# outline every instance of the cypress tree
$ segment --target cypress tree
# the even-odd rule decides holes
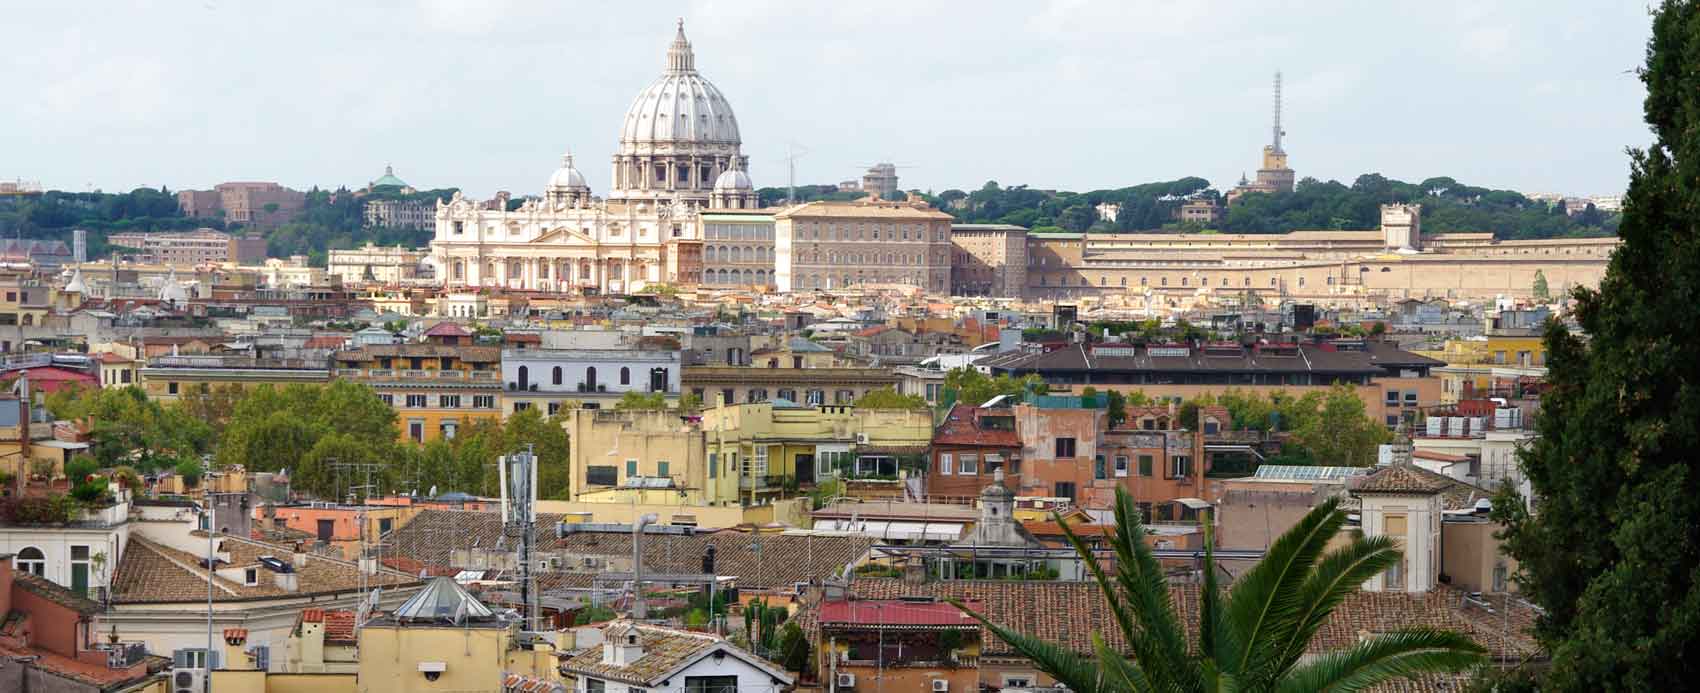
[[[1496,515],[1506,522],[1506,549],[1519,563],[1521,588],[1545,610],[1536,631],[1554,659],[1543,690],[1683,690],[1700,676],[1700,477],[1694,465],[1700,458],[1700,133],[1700,11],[1692,0],[1666,0],[1653,16],[1653,30],[1640,76],[1646,87],[1645,117],[1656,139],[1646,150],[1630,150],[1631,170],[1620,235],[1622,241],[1598,290],[1572,290],[1581,338],[1555,324],[1546,331],[1550,385],[1539,416],[1540,436],[1522,460],[1534,495],[1532,511],[1507,492],[1496,505]]]

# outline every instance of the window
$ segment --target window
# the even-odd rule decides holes
[[[605,693],[606,689],[606,683],[599,679],[591,678],[587,677],[585,690],[589,693]]]
[[[385,393],[383,394],[379,394],[378,397],[386,406],[394,407],[393,395]]]
[[[491,409],[495,408],[495,395],[474,395],[472,398],[472,407],[476,409]]]
[[[1413,390],[1414,391],[1408,391],[1404,393],[1404,402],[1405,406],[1416,406],[1418,402],[1418,392]]]
[[[1400,398],[1400,393],[1396,390],[1390,390],[1386,392],[1386,404],[1390,406],[1395,406],[1399,404]]]
[[[167,385],[168,394],[174,395],[178,394],[179,390],[179,384],[176,382],[168,382]]]
[[[1071,500],[1075,499],[1075,484],[1072,482],[1058,482],[1054,484],[1054,489],[1053,496],[1061,498],[1067,498]]]
[[[193,649],[181,649],[173,652],[173,667],[185,669],[207,669],[207,650],[203,648],[195,648]]]
[[[634,459],[628,459],[626,462],[626,477],[634,477],[638,475],[638,460]]]
[[[953,458],[953,453],[941,453],[939,457],[939,467],[941,475],[954,475]]]
[[[1116,478],[1123,478],[1129,476],[1129,458],[1124,455],[1118,455],[1114,459],[1115,466],[1114,468]]]
[[[668,461],[657,461],[657,476],[662,477],[669,477],[669,467],[670,465]]]
[[[461,407],[461,400],[459,395],[439,395],[439,408],[453,409]]]
[[[1106,463],[1103,455],[1097,455],[1094,459],[1093,467],[1095,479],[1107,479]]]
[[[1190,472],[1190,457],[1181,455],[1171,456],[1170,478],[1185,478],[1189,476]]]
[[[452,420],[449,420],[439,423],[439,434],[441,438],[451,440],[455,438],[458,428],[458,423]]]
[[[427,405],[427,395],[421,394],[409,394],[405,396],[406,406],[409,408],[425,408]]]
[[[718,478],[718,453],[710,452],[707,457],[708,467],[708,478]]]
[[[816,389],[807,391],[807,399],[806,404],[811,405],[820,405],[824,404],[824,391]]]
[[[247,568],[244,572],[244,585],[249,586],[256,586],[258,583],[258,568]]]
[[[731,388],[723,388],[722,393],[723,403],[726,405],[731,405],[736,403],[735,389]]]
[[[685,681],[685,693],[739,693],[738,677],[734,675],[717,675],[715,676],[686,676]]]
[[[563,370],[559,365],[552,368],[552,384],[558,386],[563,384]]]
[[[959,455],[959,463],[958,470],[961,475],[978,475],[978,455],[974,453],[963,453]]]
[[[424,430],[424,422],[420,419],[411,419],[408,424],[408,437],[415,442],[423,442]]]
[[[547,405],[547,415],[553,417],[559,412],[561,406],[561,402],[549,402]]]
[[[629,367],[621,367],[620,372],[620,380],[619,384],[624,386],[630,384],[630,371]]]
[[[765,445],[759,445],[754,447],[755,454],[751,471],[753,477],[763,477],[767,475],[769,447]]]
[[[1076,441],[1073,437],[1067,438],[1060,437],[1055,439],[1055,457],[1060,459],[1075,457],[1076,447]]]
[[[29,573],[38,576],[44,576],[46,564],[45,555],[41,549],[32,546],[21,549],[14,560],[14,568],[20,572]]]
[[[1384,588],[1389,591],[1405,591],[1407,585],[1406,578],[1405,559],[1402,555],[1398,561],[1388,568],[1384,576]]]

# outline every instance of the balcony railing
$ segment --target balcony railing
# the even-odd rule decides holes
[[[441,370],[437,372],[437,377],[441,379],[465,379],[466,375],[465,371],[453,370]]]
[[[421,379],[429,377],[429,372],[421,369],[408,369],[400,371],[400,377],[411,379]]]
[[[783,488],[793,478],[788,475],[768,475],[754,477],[744,476],[740,478],[740,489],[774,489]]]
[[[368,377],[375,378],[387,378],[394,377],[395,371],[391,369],[371,369],[367,371]]]
[[[470,379],[477,381],[494,381],[499,380],[499,371],[470,371]]]

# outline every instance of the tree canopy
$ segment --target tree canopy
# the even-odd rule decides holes
[[[944,386],[946,390],[955,393],[955,402],[977,406],[1000,395],[1020,395],[1029,389],[1038,394],[1044,394],[1048,389],[1042,378],[1036,375],[1030,375],[1020,379],[1014,379],[1005,374],[992,378],[970,367],[963,367],[950,371],[946,376]]]
[[[1630,151],[1630,172],[1618,247],[1597,290],[1574,289],[1575,318],[1586,340],[1553,323],[1545,332],[1550,390],[1542,400],[1539,437],[1521,458],[1534,503],[1507,490],[1494,504],[1495,515],[1506,523],[1505,548],[1518,562],[1521,591],[1544,609],[1536,632],[1553,657],[1541,690],[1685,690],[1700,673],[1700,534],[1700,380],[1700,304],[1693,299],[1700,286],[1700,208],[1700,111],[1694,97],[1700,88],[1700,6],[1690,0],[1668,0],[1656,11],[1642,80],[1648,90],[1643,109],[1655,139],[1649,148]]]
[[[852,402],[855,407],[873,409],[928,409],[925,399],[917,395],[903,395],[888,387],[869,391],[861,397]]]

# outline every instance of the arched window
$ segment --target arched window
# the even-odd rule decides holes
[[[528,383],[529,371],[528,367],[521,365],[517,371],[517,389],[524,390],[528,388]]]
[[[22,572],[44,577],[46,564],[45,556],[42,550],[36,547],[30,546],[20,550],[15,559],[15,569]]]
[[[630,371],[629,367],[621,367],[620,372],[620,385],[624,386],[630,384]]]
[[[558,386],[562,384],[563,380],[563,370],[559,365],[552,368],[552,384]]]
[[[465,272],[465,263],[461,260],[455,260],[452,265],[452,277],[456,280],[464,280]]]
[[[595,391],[596,387],[596,371],[595,367],[587,367],[585,379],[585,384],[588,391]]]

